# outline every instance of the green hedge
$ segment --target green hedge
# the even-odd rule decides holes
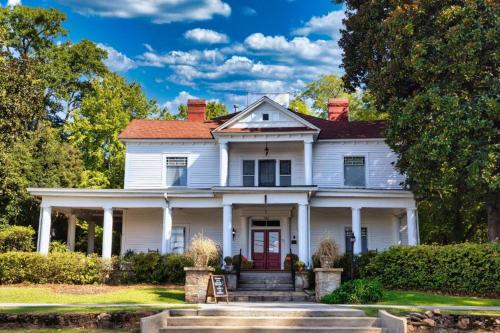
[[[57,283],[80,284],[89,284],[103,282],[106,274],[106,270],[101,260],[95,255],[89,256],[79,253],[53,253],[46,256],[32,252],[9,252],[0,254],[0,284],[8,284],[28,282],[33,283]]]
[[[393,247],[386,251],[378,254],[361,270],[361,276],[378,279],[388,289],[436,290],[451,293],[486,295],[500,295],[500,243],[475,244],[469,243],[442,246],[436,245],[423,245],[411,247],[401,246]]]
[[[356,280],[351,280],[341,284],[339,288],[335,290],[331,293],[322,297],[321,302],[328,304],[368,304],[375,303],[382,299],[383,295],[383,288],[381,283],[377,280],[355,279]]]
[[[3,253],[13,251],[21,251],[28,252],[33,250],[33,239],[35,232],[32,227],[16,226],[8,226],[0,229],[0,253]]]

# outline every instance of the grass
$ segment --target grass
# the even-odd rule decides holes
[[[184,291],[178,287],[165,287],[138,285],[132,286],[98,286],[50,285],[17,285],[15,286],[4,286],[0,287],[0,299],[2,303],[45,303],[52,304],[56,303],[73,304],[149,304],[184,304]]]
[[[138,332],[138,330],[127,331],[125,330],[110,330],[88,329],[81,329],[67,328],[65,329],[18,329],[0,330],[0,332],[4,332],[25,333],[54,333],[58,332],[63,333],[85,333],[89,332],[96,333],[109,333],[114,332],[112,333],[134,332]]]
[[[440,306],[500,306],[500,299],[493,299],[474,297],[452,296],[421,292],[413,291],[400,291],[391,290],[387,291],[384,291],[384,296],[382,300],[376,304],[385,305],[404,305],[413,306],[417,305]]]

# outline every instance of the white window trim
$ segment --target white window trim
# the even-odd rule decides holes
[[[347,154],[343,154],[341,163],[342,167],[341,168],[341,172],[342,186],[348,188],[355,188],[364,189],[369,188],[368,183],[369,185],[369,180],[368,159],[368,154],[364,153],[349,153]],[[345,165],[344,163],[345,157],[364,157],[365,167],[365,185],[364,187],[358,186],[349,186],[345,184]]]
[[[188,224],[173,224],[172,227],[184,227],[185,229],[185,250],[184,255],[189,249],[191,237],[190,239],[190,225]],[[172,248],[169,250],[172,251]],[[173,245],[172,243],[171,245]]]
[[[244,185],[244,181],[243,180],[245,176],[243,169],[244,169],[244,161],[253,161],[254,163],[254,186],[258,186],[258,182],[256,181],[257,177],[258,169],[258,163],[256,160],[252,159],[242,158],[241,161],[240,170],[241,168],[241,183],[242,187]],[[247,176],[249,176],[248,174]]]
[[[171,188],[189,188],[191,185],[191,163],[192,161],[191,154],[187,153],[163,153],[162,156],[162,172],[161,176],[162,180],[162,188],[166,189]],[[183,157],[187,158],[187,185],[185,186],[167,186],[166,181],[166,170],[167,166],[166,163],[166,158],[169,157]]]
[[[252,160],[254,161],[255,174],[254,175],[254,186],[257,187],[259,186],[259,161],[264,160],[276,160],[275,167],[275,173],[276,187],[280,186],[280,161],[291,161],[291,186],[295,186],[296,184],[294,180],[296,176],[295,170],[297,166],[295,158],[274,158],[270,157],[262,158],[246,158],[242,157],[240,160],[240,164],[241,176],[240,183],[243,187],[243,161]]]

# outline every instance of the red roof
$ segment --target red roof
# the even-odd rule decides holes
[[[212,131],[219,126],[236,115],[238,113],[234,113],[227,116],[220,117],[210,121],[199,122],[180,120],[133,120],[123,131],[118,138],[123,139],[213,139]],[[384,138],[383,133],[385,126],[385,122],[381,121],[370,122],[358,121],[349,122],[345,121],[332,121],[302,114],[295,113],[321,130],[317,139],[351,139]],[[291,128],[256,128],[258,129],[239,128],[223,129],[222,132],[248,133],[259,132],[268,132],[299,131],[310,130],[305,127],[295,127]]]

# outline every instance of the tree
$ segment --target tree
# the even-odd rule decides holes
[[[74,113],[74,121],[66,124],[65,128],[69,141],[79,147],[82,153],[86,171],[83,175],[83,185],[99,188],[107,187],[118,188],[123,186],[125,150],[124,144],[118,140],[118,136],[131,120],[145,118],[158,113],[158,107],[156,102],[147,100],[139,84],[133,83],[129,84],[117,74],[109,73],[102,78],[91,80],[92,91],[83,97],[80,108],[76,109]]]
[[[26,133],[24,137],[18,139],[11,146],[7,147],[4,142],[0,142],[0,224],[11,224],[32,225],[36,230],[39,211],[39,203],[26,191],[27,187],[76,187],[80,181],[80,177],[83,167],[79,151],[72,145],[62,141],[58,131],[45,122],[41,122],[36,130]]]
[[[311,111],[310,111],[308,106],[307,105],[303,100],[298,97],[297,97],[293,99],[292,100],[289,105],[289,109],[290,109],[296,112],[308,115],[311,115]]]
[[[328,115],[328,100],[331,98],[347,98],[349,101],[349,118],[351,121],[360,120],[376,120],[385,118],[384,114],[377,111],[370,102],[370,95],[366,94],[361,91],[357,92],[355,91],[351,93],[347,92],[344,83],[340,77],[333,75],[323,75],[316,81],[309,82],[296,99],[292,101],[292,107],[300,108],[305,112],[304,105],[299,104],[299,100],[304,104],[303,100],[311,100],[313,109],[318,116],[326,119]]]
[[[415,194],[424,213],[421,220],[425,228],[438,235],[437,241],[448,242],[472,239],[487,225],[489,240],[500,238],[500,194],[499,159],[500,153],[498,145],[500,118],[498,101],[500,82],[498,55],[499,44],[498,21],[500,6],[497,2],[478,0],[467,1],[463,0],[372,1],[366,2],[348,0],[346,26],[340,42],[343,51],[344,81],[350,90],[365,86],[372,92],[377,108],[389,114],[387,141],[399,157],[397,167],[407,175],[407,184]]]
[[[207,104],[205,113],[206,115],[206,119],[213,119],[217,117],[223,116],[228,114],[228,112],[225,104],[220,103],[216,101],[209,101]]]
[[[178,107],[178,112],[175,116],[175,119],[178,120],[186,120],[187,118],[187,114],[188,108],[186,104],[180,104]]]

